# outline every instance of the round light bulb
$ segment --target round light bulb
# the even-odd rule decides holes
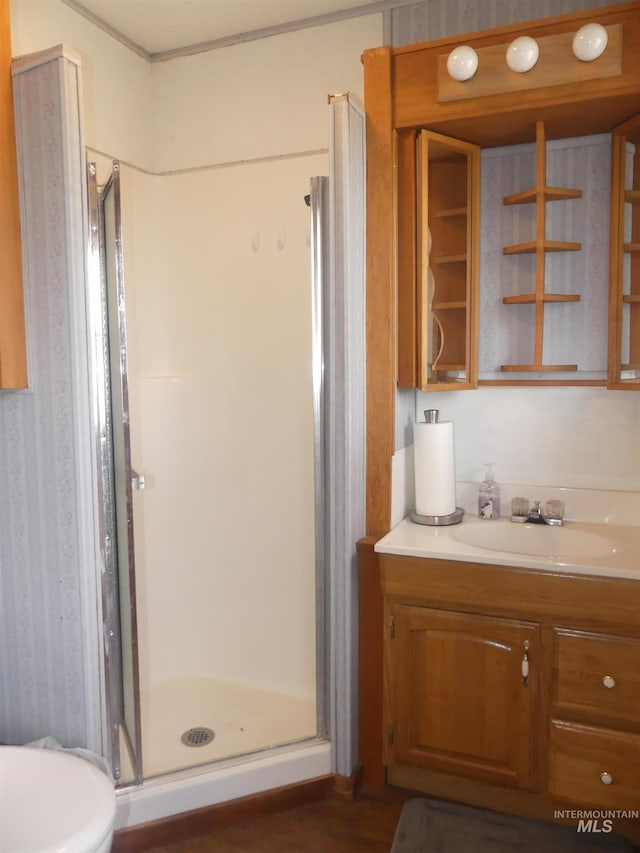
[[[458,81],[465,81],[472,78],[476,72],[478,67],[478,56],[475,50],[471,47],[467,45],[456,46],[447,59],[447,70],[451,78]]]
[[[528,72],[534,67],[538,60],[539,54],[539,48],[537,42],[532,38],[528,36],[522,36],[514,40],[509,46],[506,53],[506,61],[509,68],[513,71],[520,73]]]
[[[579,60],[587,62],[595,60],[605,51],[608,41],[608,34],[606,28],[597,23],[589,23],[580,28],[576,33],[573,39],[572,46],[573,53]]]

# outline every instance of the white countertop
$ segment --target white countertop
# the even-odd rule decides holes
[[[481,520],[472,515],[465,514],[463,521],[456,525],[432,527],[415,523],[407,517],[375,544],[375,551],[381,553],[500,565],[505,565],[550,571],[629,578],[640,581],[640,527],[629,525],[599,524],[575,521],[567,521],[563,527],[552,528],[559,531],[570,530],[574,533],[582,532],[606,538],[612,544],[609,552],[603,556],[541,556],[480,548],[459,541],[456,537],[464,527],[467,534],[471,525],[489,526],[508,525],[514,528],[525,527],[512,523],[510,519],[490,520]]]

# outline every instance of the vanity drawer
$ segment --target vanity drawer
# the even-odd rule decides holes
[[[616,721],[640,725],[640,640],[613,636],[579,632],[566,629],[554,629],[554,703],[557,710],[570,712],[577,710]]]
[[[551,724],[549,766],[549,792],[558,798],[579,804],[611,809],[638,809],[640,802],[640,735],[552,720]]]

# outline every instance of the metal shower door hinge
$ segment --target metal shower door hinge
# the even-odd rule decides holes
[[[136,491],[140,491],[145,489],[145,479],[144,474],[140,474],[133,469],[131,471],[131,486],[132,490]]]

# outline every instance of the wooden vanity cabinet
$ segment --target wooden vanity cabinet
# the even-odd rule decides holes
[[[531,788],[532,781],[533,722],[537,696],[537,676],[522,675],[523,666],[527,669],[530,657],[538,658],[539,631],[534,623],[392,603],[389,613],[389,671],[391,708],[387,745],[388,763],[405,762],[514,788]]]
[[[551,820],[555,809],[586,808],[633,810],[640,806],[640,581],[403,556],[379,554],[384,608],[383,758],[390,784],[489,808]],[[640,843],[640,821],[619,821],[613,830]]]
[[[0,187],[0,255],[2,266],[0,273],[0,390],[27,387],[27,376],[24,309],[23,298],[20,223],[17,168],[11,72],[11,49],[9,15],[9,0],[0,0]]]

